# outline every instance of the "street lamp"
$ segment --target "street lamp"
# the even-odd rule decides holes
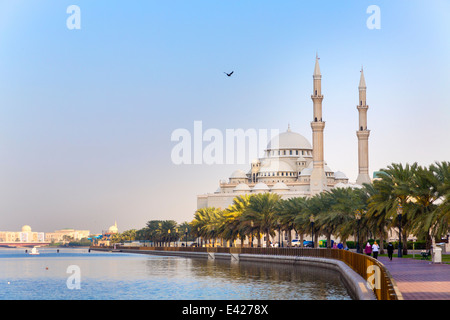
[[[360,210],[356,210],[355,213],[355,218],[357,222],[357,243],[356,245],[357,253],[361,253],[360,246],[360,228],[361,212]]]
[[[188,228],[186,228],[185,231],[185,247],[187,247],[187,238]]]
[[[279,236],[279,240],[278,247],[281,247],[281,223],[279,219],[278,218],[277,223]]]
[[[253,249],[253,231],[254,223],[255,222],[251,221],[251,246]]]
[[[314,225],[315,219],[314,215],[311,215],[309,219],[310,219],[311,226],[312,238],[312,248],[314,248],[315,247],[314,242]]]
[[[178,228],[175,228],[175,246],[178,247],[178,238],[179,240],[178,233]]]
[[[169,241],[169,247],[171,247],[171,231],[172,230],[168,229]]]
[[[201,246],[200,245],[200,227],[198,227],[197,230],[198,234],[197,232],[197,247]]]
[[[158,230],[160,235],[159,240],[159,244],[160,246],[164,245],[162,243],[162,223],[158,223],[159,228]]]
[[[398,200],[397,211],[399,227],[399,238],[398,253],[398,257],[401,258],[402,256],[402,243],[401,239],[402,235],[402,220],[403,208],[401,204],[401,199],[399,198]]]

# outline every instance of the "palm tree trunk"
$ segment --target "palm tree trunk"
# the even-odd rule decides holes
[[[289,230],[288,231],[288,242],[287,247],[291,247],[292,239],[292,229],[291,229]]]
[[[379,243],[380,250],[380,254],[384,254],[385,253],[384,248],[384,234],[383,229],[380,233],[380,245]]]
[[[403,234],[403,244],[402,242],[403,248],[403,255],[407,255],[408,254],[407,243],[407,234],[405,231]]]

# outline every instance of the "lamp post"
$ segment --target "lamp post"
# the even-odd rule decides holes
[[[360,210],[356,210],[355,214],[355,218],[357,222],[357,243],[356,245],[357,253],[361,253],[360,246],[360,228],[361,212]]]
[[[168,229],[169,241],[169,247],[171,247],[171,231],[172,230]]]
[[[281,247],[281,223],[279,219],[278,218],[277,223],[279,236],[279,240],[278,247]]]
[[[178,233],[178,228],[175,228],[175,246],[178,247],[178,242],[179,238]]]
[[[159,245],[162,246],[162,223],[158,223],[159,229],[159,231],[158,229],[160,235],[159,238]]]
[[[200,245],[200,241],[199,243],[200,240],[199,237],[200,239],[200,227],[198,227],[197,230],[198,234],[196,235],[198,235],[197,240],[197,247],[201,246]]]
[[[311,228],[312,238],[312,248],[316,247],[315,246],[314,241],[314,225],[315,219],[314,215],[311,215],[309,219],[310,219]]]
[[[251,246],[253,249],[253,231],[254,223],[255,222],[251,221]]]
[[[402,233],[402,220],[403,208],[401,204],[401,199],[399,199],[398,202],[397,211],[399,227],[399,238],[398,253],[398,257],[401,258],[402,256],[402,239],[401,241]]]
[[[185,247],[187,247],[187,238],[188,228],[186,228],[185,231]]]

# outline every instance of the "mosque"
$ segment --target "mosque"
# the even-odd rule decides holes
[[[340,187],[353,187],[359,188],[362,184],[371,182],[369,174],[368,140],[371,131],[367,129],[366,83],[363,70],[361,70],[359,89],[359,99],[357,107],[359,114],[359,125],[357,133],[358,143],[358,162],[359,166],[358,177],[355,184],[350,183],[345,173],[339,171],[333,172],[324,160],[324,145],[323,141],[325,124],[322,115],[322,102],[324,97],[321,91],[321,83],[322,77],[320,69],[318,56],[317,55],[313,76],[313,92],[311,96],[313,103],[313,118],[311,123],[312,133],[312,144],[302,135],[292,131],[289,126],[287,131],[280,134],[269,142],[262,158],[253,160],[248,171],[238,170],[232,173],[227,182],[222,180],[216,192],[197,196],[197,208],[213,207],[218,208],[226,208],[232,204],[234,198],[239,195],[270,192],[279,194],[283,199],[298,197],[309,197],[330,189]]]

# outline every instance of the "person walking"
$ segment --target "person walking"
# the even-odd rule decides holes
[[[394,248],[393,244],[390,241],[387,247],[388,257],[391,262],[392,260]]]
[[[376,260],[378,256],[379,247],[376,241],[375,241],[373,245],[372,246],[372,247],[373,256]]]
[[[372,251],[372,247],[368,241],[365,247],[364,252],[364,253],[369,256],[371,256]]]

